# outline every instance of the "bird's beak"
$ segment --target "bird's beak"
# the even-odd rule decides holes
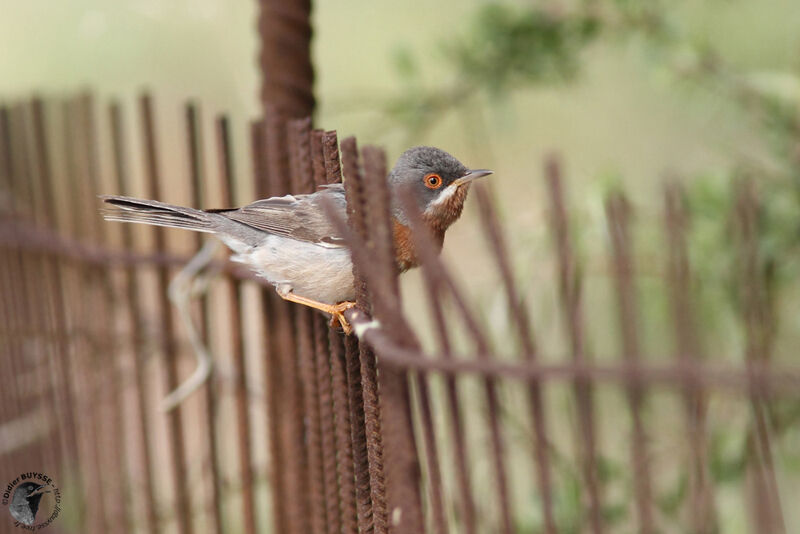
[[[50,486],[46,484],[42,485],[41,485],[32,491],[28,496],[28,498],[41,494],[48,493],[50,493]]]
[[[468,171],[465,175],[453,181],[451,185],[461,186],[474,180],[485,176],[493,174],[493,170],[483,169],[476,170],[472,170]]]

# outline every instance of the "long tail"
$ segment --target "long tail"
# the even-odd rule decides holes
[[[106,203],[114,207],[102,210],[103,217],[107,220],[112,221],[140,223],[159,226],[187,229],[195,231],[213,233],[218,230],[213,215],[196,209],[176,206],[153,200],[138,199],[129,197],[108,195],[99,197]]]

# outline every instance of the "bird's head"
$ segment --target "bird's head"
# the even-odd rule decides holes
[[[453,156],[437,147],[420,146],[409,149],[402,154],[389,175],[389,184],[392,191],[394,217],[407,226],[409,222],[397,194],[404,188],[410,189],[425,220],[435,231],[444,232],[461,214],[470,183],[475,179],[492,174],[490,170],[470,170]]]
[[[24,482],[17,487],[12,497],[11,503],[9,507],[12,517],[18,521],[26,525],[33,526],[40,502],[44,493],[50,493],[51,486],[47,485],[42,485],[32,482]]]

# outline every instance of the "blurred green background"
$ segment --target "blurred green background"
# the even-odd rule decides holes
[[[774,323],[771,341],[775,359],[796,363],[800,331],[800,286],[798,282],[800,219],[800,7],[795,0],[638,2],[631,0],[496,2],[474,1],[405,2],[315,1],[313,11],[318,126],[386,147],[391,161],[411,144],[432,144],[448,150],[470,166],[494,168],[491,187],[503,219],[517,272],[531,310],[544,355],[555,357],[565,351],[556,300],[541,167],[546,153],[562,154],[585,281],[590,351],[598,360],[618,358],[619,348],[608,267],[608,243],[603,204],[605,193],[623,188],[634,202],[643,342],[649,357],[665,357],[672,349],[666,289],[663,279],[662,187],[666,177],[684,182],[693,215],[691,256],[704,350],[718,360],[743,361],[740,296],[736,288],[737,251],[731,238],[731,188],[742,176],[756,179],[762,204],[759,233],[760,269]],[[152,89],[162,104],[163,120],[178,122],[184,98],[196,98],[210,114],[227,110],[239,124],[239,146],[244,145],[244,123],[259,114],[255,1],[204,0],[2,1],[0,23],[0,95],[14,98],[35,91],[52,96],[90,88],[102,97],[117,96],[130,101],[143,87]],[[711,450],[722,532],[745,532],[747,499],[739,486],[745,474],[747,401],[720,396],[710,399]],[[505,307],[481,234],[473,202],[448,235],[444,254],[489,325],[499,353],[514,353]],[[686,477],[674,469],[674,451],[682,447],[680,406],[674,397],[656,397],[649,413],[660,513],[668,524],[686,495]],[[800,512],[790,505],[800,494],[800,408],[796,403],[778,406],[772,419],[787,526],[800,524]],[[625,469],[627,432],[602,432],[610,499],[607,521],[622,521],[632,490]],[[563,525],[581,503],[574,470],[567,460],[557,469],[562,483],[557,501]],[[553,388],[555,449],[570,454],[568,405],[568,392]],[[406,306],[423,335],[429,326],[418,273],[408,273],[403,284]],[[624,396],[601,389],[603,428],[618,426]],[[519,406],[522,391],[506,391],[507,406]],[[537,508],[531,505],[524,524],[535,531]],[[531,438],[520,430],[519,443]]]

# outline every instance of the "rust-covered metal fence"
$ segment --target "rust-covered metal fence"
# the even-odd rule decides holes
[[[617,361],[593,362],[587,343],[581,279],[558,159],[544,165],[560,311],[569,359],[543,358],[507,249],[506,238],[487,189],[475,190],[487,245],[508,304],[518,358],[498,357],[482,320],[417,221],[412,221],[433,323],[435,349],[426,349],[402,312],[392,246],[384,152],[312,127],[308,119],[285,120],[274,112],[249,127],[247,144],[224,116],[205,121],[196,105],[187,104],[177,143],[166,145],[153,100],[147,95],[128,108],[114,103],[105,108],[85,96],[63,102],[35,100],[0,106],[0,483],[29,470],[51,474],[63,494],[61,517],[47,528],[62,532],[431,533],[592,532],[719,532],[718,501],[710,470],[707,398],[719,392],[748,403],[747,476],[737,483],[752,533],[792,533],[786,510],[797,495],[779,481],[770,411],[778,400],[800,401],[800,368],[770,361],[771,318],[758,268],[757,197],[752,182],[741,182],[732,210],[739,261],[746,357],[738,361],[701,354],[687,248],[688,214],[678,185],[664,191],[665,276],[670,307],[663,329],[671,331],[674,358],[648,359],[642,349],[629,204],[622,194],[612,195],[606,203],[611,269],[622,350]],[[356,271],[357,307],[347,313],[357,335],[346,337],[330,328],[322,314],[285,302],[246,271],[220,260],[210,263],[202,292],[195,287],[194,319],[200,338],[215,356],[215,371],[201,389],[173,410],[162,412],[158,403],[191,373],[195,356],[167,294],[172,278],[202,244],[195,236],[179,242],[166,229],[101,223],[97,194],[131,194],[207,207],[311,190],[345,178],[349,220],[335,220],[351,246]],[[688,472],[686,493],[673,519],[662,511],[656,493],[662,482],[652,469],[647,399],[655,389],[677,397],[682,408],[673,432],[683,437],[675,461]],[[574,446],[578,507],[563,512],[553,421],[567,417],[548,401],[547,388],[568,385],[575,416],[566,440]],[[625,476],[632,488],[620,521],[609,514],[601,441],[603,432],[625,433]],[[599,386],[622,392],[626,405],[613,429],[604,429],[596,393]],[[253,168],[234,168],[234,144],[246,143]],[[466,339],[452,340],[452,318],[465,327]],[[520,388],[522,404],[510,406],[506,388]],[[10,518],[3,516],[0,531],[14,531]],[[456,354],[455,345],[472,347],[471,354]],[[181,155],[163,151],[182,143]]]

